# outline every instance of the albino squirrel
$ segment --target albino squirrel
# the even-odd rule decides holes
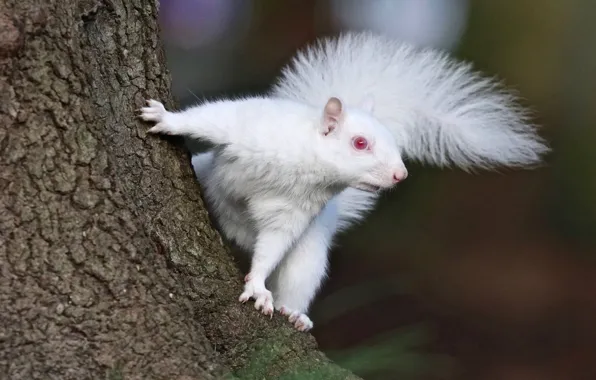
[[[151,99],[141,111],[142,119],[156,123],[148,132],[181,135],[213,143],[214,149],[192,156],[192,164],[203,190],[207,205],[224,236],[252,254],[251,266],[240,301],[255,300],[254,307],[269,316],[277,309],[299,330],[306,331],[314,326],[306,313],[326,274],[329,248],[335,234],[362,219],[375,205],[379,192],[391,188],[408,176],[403,159],[416,160],[439,166],[456,166],[466,170],[477,168],[489,169],[504,166],[525,167],[538,164],[548,149],[513,96],[495,81],[475,73],[469,64],[458,62],[438,50],[417,48],[371,33],[345,33],[336,38],[323,39],[298,54],[283,71],[281,77],[267,96],[208,102],[177,112],[166,111],[161,103]]]

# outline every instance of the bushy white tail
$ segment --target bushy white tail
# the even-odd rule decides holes
[[[418,48],[367,32],[342,34],[339,38],[324,39],[300,52],[283,71],[280,79],[273,87],[271,96],[288,98],[319,106],[323,106],[332,95],[338,97],[348,105],[357,106],[372,99],[374,103],[373,114],[391,130],[406,157],[439,166],[455,165],[465,170],[503,166],[527,166],[539,163],[542,155],[549,150],[530,123],[526,113],[517,103],[516,97],[495,80],[474,72],[470,64],[456,61],[444,52],[428,48]]]

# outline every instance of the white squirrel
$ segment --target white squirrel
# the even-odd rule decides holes
[[[252,254],[251,266],[240,301],[255,300],[255,308],[268,316],[278,309],[299,331],[308,331],[314,326],[307,312],[326,275],[329,249],[334,235],[359,221],[374,207],[380,191],[389,189],[409,175],[402,159],[416,160],[440,166],[456,166],[468,171],[474,168],[490,169],[502,166],[526,167],[538,164],[549,149],[538,135],[514,97],[494,80],[483,77],[472,70],[470,64],[458,62],[438,50],[417,48],[371,33],[361,31],[324,39],[297,54],[267,96],[208,102],[177,112],[167,112],[161,103],[151,99],[141,111],[142,119],[156,123],[148,132],[180,135],[213,143],[214,149],[192,156],[192,164],[203,190],[207,205],[224,236]]]

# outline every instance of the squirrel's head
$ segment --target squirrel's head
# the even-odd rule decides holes
[[[394,137],[386,127],[372,115],[374,101],[370,98],[357,108],[348,108],[337,98],[331,97],[325,105],[319,129],[320,139],[323,149],[322,158],[331,165],[339,176],[340,181],[347,183],[349,186],[368,191],[376,191],[390,188],[407,177],[407,171]]]

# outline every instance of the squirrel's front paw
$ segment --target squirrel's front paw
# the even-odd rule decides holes
[[[266,289],[264,282],[257,279],[251,279],[246,282],[244,292],[239,296],[239,301],[243,303],[247,301],[252,297],[255,301],[254,305],[256,309],[261,311],[262,313],[271,317],[273,316],[273,300],[272,293]]]
[[[167,133],[171,132],[168,127],[164,121],[165,117],[168,113],[162,103],[155,100],[151,99],[147,101],[148,106],[141,108],[140,118],[146,121],[149,121],[157,123],[147,132],[154,133]]]
[[[310,318],[306,314],[296,311],[290,309],[282,305],[279,310],[281,314],[288,317],[289,322],[293,324],[296,329],[302,332],[306,332],[312,329],[314,324]]]

